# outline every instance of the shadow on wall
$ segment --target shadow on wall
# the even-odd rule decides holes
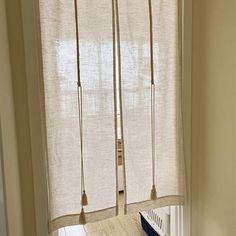
[[[3,158],[2,141],[1,123],[1,120],[0,122],[0,227],[0,235],[3,236],[7,236],[7,224],[6,213],[5,202],[4,185],[3,165]]]

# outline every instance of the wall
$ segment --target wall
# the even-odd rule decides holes
[[[2,143],[2,139],[1,135],[0,136],[0,227],[0,235],[3,236],[7,236],[7,228],[8,230],[7,223],[6,205],[5,190],[5,179],[3,173],[4,175],[3,164],[3,158]],[[0,127],[0,134],[1,134],[1,125]]]
[[[28,103],[27,88],[25,66],[25,60],[23,36],[21,5],[21,0],[6,0],[6,8],[8,28],[8,32],[10,55],[12,78],[13,91],[14,96],[16,128],[18,149],[19,168],[20,172],[21,192],[23,216],[24,236],[36,236],[35,215],[34,194],[31,149],[30,137],[29,118]],[[14,234],[14,236],[18,236],[18,234]]]
[[[17,147],[16,136],[15,119],[13,97],[12,85],[11,80],[11,73],[8,43],[7,29],[6,18],[6,13],[4,0],[0,0],[0,68],[0,120],[2,132],[2,147],[3,161],[5,173],[5,181],[6,183],[5,194],[7,198],[8,217],[9,229],[9,236],[23,236],[22,215],[19,177],[18,162]],[[1,228],[0,232],[1,236],[3,232],[1,231],[4,227],[0,221]]]
[[[192,201],[193,205],[192,214],[192,236],[208,236],[212,235],[217,236],[225,236],[236,235],[235,221],[236,217],[236,107],[236,0],[194,0],[193,5],[193,68],[192,91]]]

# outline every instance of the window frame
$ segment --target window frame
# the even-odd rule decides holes
[[[48,228],[48,217],[47,194],[46,174],[43,157],[46,155],[45,146],[46,142],[45,138],[45,131],[41,124],[42,124],[41,108],[40,99],[40,80],[42,77],[42,72],[40,68],[42,68],[41,51],[40,29],[39,22],[39,4],[38,0],[21,0],[21,4],[25,57],[25,62],[26,68],[28,101],[31,139],[32,161],[34,188],[36,220],[36,231],[38,236],[44,235],[49,236],[47,226]],[[183,236],[187,236],[191,235],[191,76],[192,42],[192,0],[180,0],[182,3],[182,26],[183,57],[182,61],[183,81],[183,113],[184,127],[185,153],[187,184],[187,191],[186,189],[187,200],[186,204],[183,208],[183,215],[185,224]]]

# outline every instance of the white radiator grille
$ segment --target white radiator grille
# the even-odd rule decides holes
[[[167,207],[151,210],[145,212],[141,212],[141,214],[152,228],[161,236],[183,236],[183,226],[184,228],[183,221],[183,207],[181,206],[170,206],[172,207]]]
[[[162,208],[160,208],[158,209],[150,210],[145,212],[141,212],[141,214],[152,228],[161,236],[170,236],[170,217],[169,212]]]

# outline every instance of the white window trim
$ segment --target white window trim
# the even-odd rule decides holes
[[[39,114],[41,114],[40,103],[40,77],[42,76],[41,67],[39,27],[38,0],[21,0],[23,28],[26,64],[27,82],[28,100],[30,124],[33,171],[35,200],[36,222],[36,228],[37,236],[48,236],[48,232],[47,228],[48,224],[47,212],[47,196],[45,172],[43,157],[45,154],[44,130],[41,126],[41,118]],[[185,148],[187,179],[187,200],[186,204],[183,208],[183,216],[185,224],[183,236],[191,236],[191,69],[192,47],[192,0],[182,0],[183,14],[183,75],[184,81],[183,92],[184,126]]]

